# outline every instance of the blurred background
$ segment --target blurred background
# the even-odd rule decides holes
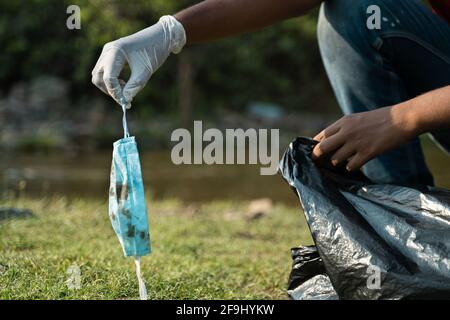
[[[180,0],[69,0],[36,0],[20,1],[0,0],[0,194],[3,198],[23,195],[41,197],[53,195],[107,199],[112,145],[122,135],[120,107],[91,84],[91,71],[105,43],[130,34],[155,23],[161,15],[173,13],[196,2]],[[280,128],[280,154],[297,135],[313,135],[341,116],[322,66],[315,34],[317,11],[305,17],[286,21],[254,33],[212,43],[185,48],[182,54],[170,57],[135,100],[128,117],[131,133],[137,136],[147,191],[156,199],[175,198],[187,202],[199,202],[220,199],[243,200],[265,197],[288,204],[297,204],[296,198],[279,176],[259,176],[259,166],[238,165],[232,166],[173,165],[170,159],[170,133],[178,127],[191,128],[194,120],[203,120],[205,127],[230,128]],[[426,156],[439,186],[450,187],[448,159],[424,136]],[[70,30],[66,28],[67,6],[75,4],[81,8],[81,30]]]

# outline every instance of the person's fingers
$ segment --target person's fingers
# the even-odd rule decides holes
[[[356,152],[354,148],[351,144],[347,143],[340,148],[330,157],[332,165],[335,166],[339,165],[339,164],[343,163],[353,156]]]
[[[321,141],[326,138],[331,136],[335,134],[339,131],[340,128],[338,124],[336,123],[335,123],[323,130],[313,138],[315,140],[320,142]]]
[[[324,131],[323,129],[320,133],[313,137],[313,140],[320,142],[321,141],[324,139]]]
[[[91,80],[93,84],[106,94],[108,94],[108,92],[103,80],[103,69],[101,68],[98,69],[93,71],[92,74],[92,78]]]
[[[131,108],[131,103],[133,99],[141,89],[145,86],[149,79],[151,74],[144,72],[138,72],[132,65],[131,67],[131,75],[129,79],[125,85],[123,89],[123,95],[128,104],[126,108]]]
[[[323,140],[318,144],[317,144],[313,150],[312,154],[312,158],[315,160],[320,158],[327,154],[328,154],[334,151],[343,145],[345,142],[344,138],[340,135],[339,134],[335,134]]]
[[[338,121],[334,123],[328,127],[323,131],[324,133],[324,139],[326,139],[336,134],[340,131],[341,127],[339,120]]]
[[[108,50],[107,46],[104,46],[102,52],[93,69],[91,75],[92,75],[92,79],[91,80],[93,84],[106,94],[108,94],[108,92],[103,80],[103,76],[104,72],[102,63],[106,53]]]
[[[348,158],[347,159],[347,163],[349,163],[356,155],[356,153],[354,154]]]
[[[367,159],[367,157],[362,155],[361,153],[357,153],[350,159],[346,167],[347,171],[355,171],[361,168],[369,159]]]
[[[118,78],[125,64],[125,57],[123,53],[119,49],[113,48],[104,56],[103,61],[103,81],[107,90],[108,94],[116,100],[120,104],[123,96],[122,93],[122,88]]]

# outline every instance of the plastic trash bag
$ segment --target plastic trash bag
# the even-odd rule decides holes
[[[290,287],[288,292],[293,298],[304,299],[450,299],[450,191],[423,186],[376,185],[360,173],[350,173],[334,169],[318,167],[310,158],[312,150],[316,142],[308,138],[298,138],[292,142],[282,158],[279,168],[284,178],[299,197],[319,256],[323,262],[325,273],[314,272],[304,267],[309,263],[320,267],[320,261],[314,258],[314,250],[310,248],[293,253],[295,275],[295,265],[304,275]],[[295,280],[291,275],[290,284]]]
[[[292,270],[289,276],[288,285],[288,290],[292,290],[296,288],[301,284],[305,282],[315,276],[321,274],[326,274],[323,262],[315,246],[304,246],[297,248],[291,248],[291,254],[293,261]]]
[[[289,276],[288,285],[288,293],[290,297],[295,300],[334,300],[338,299],[337,294],[333,288],[329,278],[326,274],[325,266],[315,246],[304,246],[297,248],[292,248],[291,253],[293,261],[292,270]]]
[[[109,195],[109,214],[112,225],[122,247],[125,257],[133,256],[135,259],[137,278],[138,276],[140,299],[147,299],[147,294],[144,282],[141,275],[140,264],[140,257],[151,253],[150,238],[147,215],[147,208],[146,204],[139,156],[135,138],[129,136],[126,120],[126,110],[123,106],[123,116],[124,138],[113,143],[113,156],[111,169]]]
[[[339,298],[333,287],[329,277],[326,275],[321,274],[315,276],[301,284],[293,290],[288,290],[288,294],[295,300],[338,300]]]

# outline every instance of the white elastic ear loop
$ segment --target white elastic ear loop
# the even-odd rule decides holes
[[[144,280],[143,279],[141,273],[140,257],[139,256],[135,256],[135,260],[134,258],[136,269],[136,274],[138,279],[139,289],[139,294],[140,300],[147,300],[147,291]]]
[[[124,138],[128,138],[130,136],[129,133],[127,124],[126,113],[126,104],[121,104],[121,105],[123,112],[123,120],[122,118],[124,133]]]

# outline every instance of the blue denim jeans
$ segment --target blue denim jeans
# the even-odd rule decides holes
[[[318,38],[323,62],[339,104],[345,114],[367,111],[399,103],[431,90],[450,85],[450,24],[436,15],[419,0],[326,0],[321,7],[318,26]],[[425,162],[420,142],[418,138],[397,149],[380,156],[366,164],[363,170],[369,178],[378,183],[413,184],[433,185],[433,178]],[[371,5],[378,5],[381,10],[381,29],[367,29],[367,8]],[[446,150],[450,150],[450,129],[431,133],[435,140]]]

